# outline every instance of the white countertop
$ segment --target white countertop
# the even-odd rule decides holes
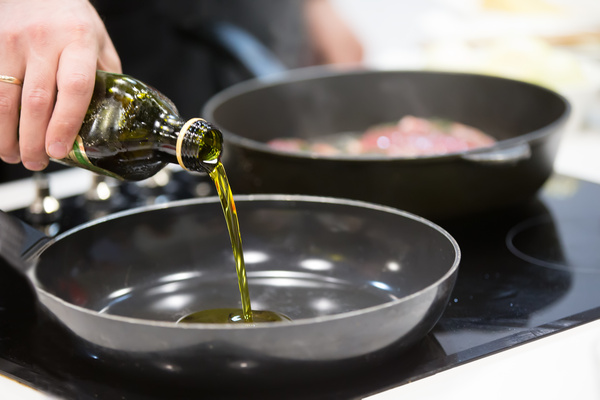
[[[580,400],[600,400],[600,320],[598,320],[502,352],[447,370],[423,379],[368,397],[367,400],[411,400],[415,399],[474,400],[538,399],[551,400],[575,399]]]
[[[41,392],[23,384],[11,377],[0,374],[0,398],[3,400],[58,400],[58,398]]]
[[[559,151],[554,166],[554,170],[559,173],[600,184],[600,130],[592,130],[577,132],[566,132],[560,146]]]

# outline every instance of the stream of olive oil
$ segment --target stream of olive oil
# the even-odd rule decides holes
[[[234,256],[239,288],[241,297],[242,309],[228,308],[213,309],[198,311],[181,318],[178,322],[191,323],[227,323],[244,322],[248,323],[259,322],[266,322],[285,321],[290,319],[287,316],[273,311],[264,311],[252,310],[243,254],[242,242],[237,212],[232,193],[225,170],[220,161],[210,174],[219,196],[228,229]]]

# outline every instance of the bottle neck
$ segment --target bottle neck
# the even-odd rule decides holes
[[[198,118],[188,120],[184,125],[179,133],[177,142],[176,151],[177,160],[180,166],[187,170],[194,171],[203,171],[209,173],[216,167],[220,160],[222,152],[222,133],[205,120]]]

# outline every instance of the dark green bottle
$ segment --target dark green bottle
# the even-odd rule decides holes
[[[124,180],[141,180],[151,177],[169,163],[179,164],[187,170],[211,172],[220,160],[222,149],[222,133],[206,121],[198,118],[186,121],[180,117],[174,104],[157,90],[130,76],[97,71],[93,97],[72,150],[67,157],[60,162]]]

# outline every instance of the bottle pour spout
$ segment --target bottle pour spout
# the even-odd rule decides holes
[[[186,122],[180,132],[178,138],[176,151],[178,163],[185,169],[191,171],[203,171],[209,173],[216,167],[220,160],[222,154],[223,144],[223,140],[222,133],[208,122],[200,118],[195,118]]]

